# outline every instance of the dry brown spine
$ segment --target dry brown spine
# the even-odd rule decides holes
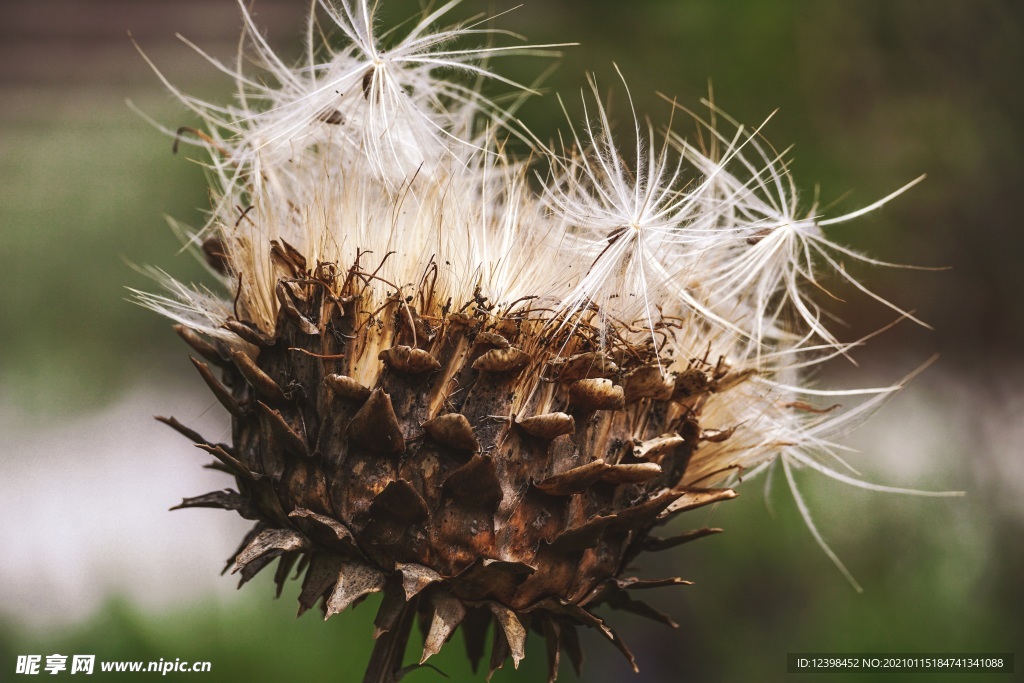
[[[517,425],[530,435],[545,439],[553,439],[558,437],[575,433],[575,421],[572,416],[562,412],[555,412],[529,417],[518,421]]]
[[[187,344],[207,361],[217,366],[224,367],[227,363],[223,355],[217,345],[204,339],[198,334],[185,326],[180,324],[175,324],[173,329]]]
[[[369,398],[372,391],[355,380],[346,376],[334,374],[330,374],[325,377],[325,382],[337,397],[359,403],[363,403]]]
[[[459,413],[452,413],[433,418],[424,423],[423,427],[430,436],[442,444],[459,450],[478,451],[480,447],[472,428],[465,416]]]
[[[622,387],[614,384],[611,380],[602,378],[584,378],[573,382],[569,387],[570,405],[587,410],[618,410],[624,407],[624,393]]]

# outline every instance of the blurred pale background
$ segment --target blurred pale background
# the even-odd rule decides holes
[[[941,359],[847,440],[861,451],[854,463],[872,482],[968,492],[963,499],[906,498],[851,490],[805,474],[799,480],[823,533],[866,589],[858,596],[814,544],[778,480],[766,500],[760,481],[747,484],[740,499],[708,514],[727,534],[640,562],[647,575],[676,570],[699,585],[654,599],[683,626],[676,632],[616,612],[613,623],[637,652],[642,674],[634,678],[612,649],[589,637],[585,681],[783,680],[786,651],[1011,651],[1024,640],[1024,454],[1024,324],[1021,214],[1024,6],[1011,0],[655,1],[536,0],[502,18],[499,25],[526,34],[533,42],[578,41],[546,84],[563,94],[574,117],[587,69],[623,101],[612,63],[620,65],[640,111],[663,123],[669,114],[657,90],[695,107],[713,80],[716,101],[736,118],[755,126],[778,107],[765,135],[780,148],[793,144],[794,174],[808,199],[820,183],[823,204],[841,200],[833,212],[856,210],[924,172],[929,179],[881,211],[835,232],[833,236],[887,261],[953,267],[938,273],[877,270],[866,275],[879,291],[934,325],[934,333],[903,323],[856,353],[860,368],[839,364],[822,381],[869,387],[896,380],[937,351]],[[294,671],[302,681],[358,681],[369,653],[371,605],[323,624],[313,615],[293,620],[296,588],[275,603],[266,580],[235,594],[233,579],[217,575],[246,525],[225,512],[165,512],[182,498],[227,485],[183,439],[152,421],[152,414],[172,414],[213,434],[226,428],[166,322],[127,302],[126,286],[151,287],[129,264],[156,264],[185,279],[202,277],[161,217],[166,214],[196,225],[206,200],[202,172],[124,104],[126,98],[172,128],[194,120],[164,92],[130,43],[127,31],[183,90],[219,101],[228,97],[230,84],[173,37],[178,31],[217,56],[231,56],[241,22],[231,0],[0,2],[0,457],[0,680],[12,675],[16,654],[95,653],[102,658],[211,660],[216,681],[277,681]],[[306,2],[256,0],[257,21],[285,53],[295,49]],[[853,295],[842,311],[851,341],[891,320],[889,311]],[[528,104],[523,116],[546,136],[563,120],[552,96]],[[456,681],[469,676],[458,635],[435,663]],[[501,680],[538,680],[544,659],[540,642],[530,641],[527,671]],[[503,72],[529,80],[541,66],[508,62]],[[460,12],[499,11],[511,3],[466,1]],[[387,4],[387,15],[403,19],[412,2]]]

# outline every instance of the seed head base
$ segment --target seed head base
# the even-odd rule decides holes
[[[466,302],[438,301],[429,280],[409,294],[397,287],[381,301],[373,298],[375,273],[354,262],[346,270],[323,262],[311,267],[298,251],[283,241],[274,241],[278,311],[274,330],[266,331],[240,311],[224,326],[234,334],[208,338],[181,327],[178,332],[200,357],[193,360],[204,381],[232,416],[232,444],[212,444],[173,419],[162,419],[216,458],[212,466],[234,476],[237,488],[185,499],[179,507],[218,507],[257,521],[228,564],[244,583],[275,561],[278,595],[289,574],[302,575],[299,614],[319,604],[326,619],[373,593],[384,593],[375,622],[378,639],[366,681],[392,681],[397,674],[415,613],[426,637],[421,662],[434,655],[462,623],[474,671],[483,655],[486,625],[495,622],[490,673],[511,655],[516,666],[523,656],[528,628],[542,634],[548,646],[551,681],[557,674],[559,652],[564,650],[578,672],[582,659],[575,628],[595,627],[635,665],[631,652],[594,609],[605,604],[675,626],[670,617],[631,596],[633,589],[688,584],[680,578],[643,580],[623,575],[639,552],[663,550],[718,531],[704,528],[672,538],[654,538],[652,530],[682,512],[736,496],[731,489],[701,488],[687,478],[687,467],[703,440],[725,440],[731,435],[701,428],[701,407],[712,393],[730,390],[750,375],[693,361],[685,372],[665,374],[670,359],[657,357],[654,343],[626,343],[632,335],[599,335],[593,321],[601,312],[592,306],[569,319],[552,319],[542,301],[529,298],[501,307],[478,295]],[[674,335],[672,321],[661,321],[659,334]],[[222,267],[231,269],[222,251],[212,250]]]

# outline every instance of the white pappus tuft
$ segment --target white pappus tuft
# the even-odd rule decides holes
[[[888,266],[829,240],[821,228],[857,218],[909,189],[917,180],[863,209],[835,218],[822,218],[814,206],[802,211],[786,160],[761,138],[761,128],[747,129],[724,116],[709,101],[710,122],[671,101],[672,111],[693,120],[708,144],[694,144],[669,126],[661,130],[632,111],[623,147],[593,77],[584,100],[584,119],[558,146],[541,141],[480,89],[486,80],[533,92],[492,70],[487,61],[506,55],[551,55],[560,45],[495,46],[491,42],[514,36],[476,21],[435,28],[459,0],[426,12],[406,30],[379,31],[375,4],[364,0],[318,0],[311,9],[304,56],[290,66],[272,50],[241,0],[245,31],[235,66],[208,59],[238,83],[236,99],[225,105],[202,102],[166,84],[202,121],[203,130],[181,129],[177,134],[207,150],[214,199],[207,225],[189,238],[221,271],[223,296],[160,276],[168,294],[136,293],[138,302],[207,335],[230,337],[229,320],[245,317],[271,333],[282,304],[277,290],[281,245],[300,253],[311,268],[359,269],[366,274],[363,306],[371,310],[395,297],[412,298],[427,281],[445,313],[470,300],[508,313],[530,302],[529,315],[554,329],[589,324],[603,343],[629,349],[651,343],[662,377],[676,384],[696,372],[720,389],[702,404],[703,422],[711,426],[687,471],[686,482],[709,487],[780,462],[814,536],[841,567],[809,519],[792,477],[792,467],[807,467],[848,483],[885,491],[826,465],[824,456],[839,460],[833,434],[875,406],[872,400],[844,413],[804,401],[862,394],[859,390],[819,390],[808,387],[806,368],[850,349],[827,327],[827,315],[815,298],[824,292],[823,272],[831,273],[914,321],[913,316],[881,298],[844,271],[840,258]],[[880,401],[903,383],[873,392]],[[529,153],[517,156],[508,150],[525,142]],[[729,133],[716,126],[719,116],[729,122]]]

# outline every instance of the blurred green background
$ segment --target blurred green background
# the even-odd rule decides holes
[[[938,274],[878,269],[868,275],[875,289],[934,325],[934,333],[904,323],[856,353],[861,367],[834,367],[822,379],[865,387],[894,381],[937,351],[941,360],[850,438],[865,477],[887,484],[968,491],[966,499],[907,498],[861,492],[798,474],[819,527],[867,590],[856,595],[811,540],[781,480],[766,497],[758,481],[743,488],[741,498],[696,521],[726,527],[726,534],[640,562],[645,576],[677,571],[698,585],[657,594],[655,601],[682,625],[676,632],[617,613],[612,621],[637,654],[642,673],[636,677],[599,638],[587,637],[585,681],[784,681],[786,652],[1013,651],[1024,639],[1024,426],[1024,305],[1024,239],[1021,225],[1024,4],[1010,0],[667,0],[624,3],[601,0],[534,0],[498,21],[535,42],[578,41],[546,83],[577,118],[587,70],[615,94],[616,113],[625,118],[618,63],[640,112],[665,123],[669,112],[658,91],[695,108],[712,80],[717,104],[752,126],[779,108],[764,134],[779,148],[793,145],[794,172],[808,204],[816,186],[834,214],[862,207],[925,172],[929,179],[879,212],[834,231],[833,237],[888,261],[953,267]],[[228,484],[201,472],[188,444],[150,424],[150,415],[170,413],[223,430],[166,321],[127,302],[127,287],[152,288],[129,264],[157,265],[186,280],[203,276],[161,217],[201,224],[206,192],[202,171],[124,104],[126,98],[171,128],[194,121],[163,89],[130,43],[128,31],[176,85],[214,101],[229,98],[230,83],[173,37],[178,31],[219,57],[231,57],[241,24],[231,0],[41,0],[0,3],[0,448],[7,475],[0,479],[0,680],[11,680],[17,654],[94,653],[101,659],[209,659],[216,681],[357,681],[369,656],[372,604],[323,624],[312,614],[294,621],[294,590],[275,603],[266,580],[235,595],[232,579],[216,576],[243,525],[211,511],[164,512],[181,498]],[[256,18],[284,53],[295,52],[307,2],[256,0]],[[853,340],[891,320],[888,310],[854,296],[841,310]],[[565,121],[551,96],[529,102],[522,116],[545,138]],[[458,635],[434,662],[456,682],[470,679]],[[539,681],[544,665],[541,643],[531,641],[523,671],[499,680]],[[498,65],[502,72],[528,81],[544,67],[527,61]],[[466,1],[455,14],[497,13],[513,3]],[[387,2],[384,15],[402,20],[415,3]],[[425,669],[408,680],[442,680]],[[862,674],[826,680],[873,680]]]

